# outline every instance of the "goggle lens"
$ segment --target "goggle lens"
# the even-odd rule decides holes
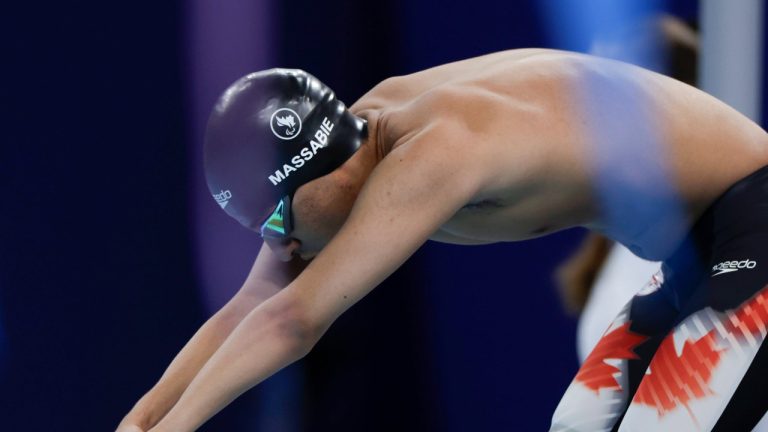
[[[261,226],[260,229],[261,236],[264,238],[268,237],[273,238],[285,238],[291,233],[292,229],[291,225],[290,202],[290,197],[285,195],[278,203],[274,210]]]

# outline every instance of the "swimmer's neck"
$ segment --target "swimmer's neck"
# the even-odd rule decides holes
[[[386,148],[385,141],[381,139],[381,126],[382,114],[379,110],[373,109],[368,109],[352,113],[367,122],[367,137],[363,143],[363,147],[367,147],[374,150],[373,154],[375,158],[376,163],[380,162],[391,150],[391,148]]]
[[[362,187],[370,174],[375,167],[387,154],[380,148],[379,129],[379,122],[380,116],[376,113],[372,111],[366,111],[354,114],[367,122],[367,138],[362,143],[358,151],[336,170],[335,174],[341,176],[345,179],[345,184],[352,186]]]

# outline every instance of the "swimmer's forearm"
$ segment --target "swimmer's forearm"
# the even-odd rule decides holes
[[[195,377],[176,404],[151,432],[174,432],[193,431],[241,394],[284,367],[304,356],[317,339],[314,332],[292,311],[296,310],[281,293],[253,310],[231,334]]]
[[[174,405],[195,376],[212,355],[247,314],[265,299],[275,293],[279,289],[266,287],[262,291],[263,296],[257,296],[240,292],[205,323],[195,334],[173,360],[155,386],[141,398],[124,418],[123,423],[133,423],[148,429],[158,423]]]

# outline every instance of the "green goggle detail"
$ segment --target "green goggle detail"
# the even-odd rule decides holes
[[[289,196],[284,196],[278,203],[275,209],[260,227],[260,233],[262,237],[279,238],[287,237],[292,232],[291,221],[291,216],[290,211],[291,201]]]

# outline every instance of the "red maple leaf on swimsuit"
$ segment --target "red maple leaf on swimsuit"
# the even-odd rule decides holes
[[[614,375],[621,372],[619,368],[605,362],[610,359],[635,359],[639,357],[632,351],[635,347],[645,341],[648,337],[629,331],[630,322],[628,322],[606,334],[602,337],[597,345],[586,359],[576,376],[575,379],[598,394],[601,388],[621,390],[621,386]]]
[[[737,310],[728,314],[729,319],[724,324],[728,330],[732,332],[740,338],[746,338],[748,333],[764,335],[768,332],[768,284],[756,295]]]
[[[656,408],[660,416],[672,411],[678,404],[682,404],[690,413],[689,402],[712,394],[709,384],[713,370],[717,367],[727,346],[723,348],[718,347],[716,341],[716,330],[712,330],[696,341],[686,340],[678,357],[674,344],[674,338],[670,336],[666,337],[658,349],[649,366],[650,371],[643,378],[633,401]],[[750,337],[754,338],[760,334],[760,341],[767,330],[768,314],[768,285],[758,294],[735,310],[722,315],[719,320],[724,331],[734,336],[738,344]]]
[[[676,351],[673,337],[666,337],[656,352],[649,366],[649,370],[644,377],[637,391],[633,402],[655,407],[661,416],[671,411],[681,404],[688,409],[688,401],[702,398],[713,393],[708,386],[713,371],[720,361],[723,350],[717,347],[714,329],[696,341],[686,340],[679,356]]]

